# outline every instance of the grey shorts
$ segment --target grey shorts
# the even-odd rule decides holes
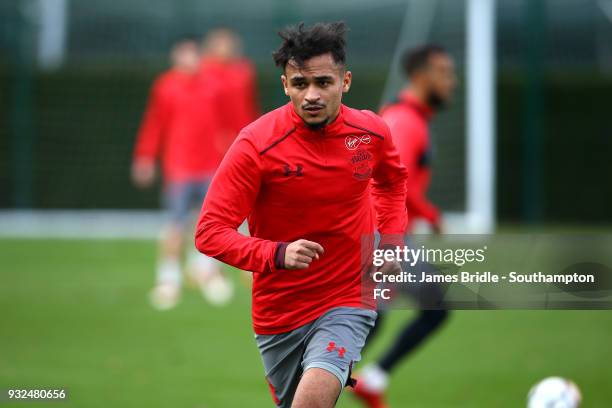
[[[353,364],[361,359],[361,352],[368,334],[373,326],[377,315],[375,311],[350,307],[338,307],[329,311],[314,321],[289,332],[271,335],[255,335],[256,341],[264,364],[266,376],[274,400],[278,407],[290,407],[301,376],[307,370],[311,368],[321,368],[335,375],[338,379],[342,388],[348,383]]]
[[[174,224],[181,227],[186,227],[189,223],[192,216],[196,211],[200,209],[210,184],[209,178],[199,181],[177,182],[172,182],[165,185],[163,191],[163,205],[168,217],[169,221]]]

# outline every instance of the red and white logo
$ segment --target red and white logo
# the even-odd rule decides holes
[[[329,342],[328,347],[327,345],[326,349],[328,352],[337,351],[339,358],[344,358],[344,357],[346,350],[344,347],[337,347],[335,343],[336,342]]]
[[[345,139],[345,144],[348,150],[355,150],[361,144],[368,144],[372,141],[370,135],[364,135],[362,136],[347,136]]]

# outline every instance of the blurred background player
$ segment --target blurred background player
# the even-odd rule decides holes
[[[203,77],[218,84],[219,93],[217,102],[221,125],[221,135],[218,139],[217,149],[225,153],[241,129],[256,119],[259,115],[259,110],[257,102],[256,81],[255,69],[251,61],[242,55],[242,42],[238,34],[229,28],[217,28],[209,32],[204,38],[202,45],[203,56],[200,65],[200,72]]]
[[[200,75],[210,81],[214,81],[217,85],[217,111],[219,115],[220,128],[216,142],[216,148],[224,154],[228,150],[235,138],[243,128],[259,117],[260,111],[257,100],[256,81],[256,71],[253,63],[243,55],[242,39],[236,32],[227,27],[219,27],[209,31],[202,40],[202,56],[200,64]],[[240,275],[241,281],[249,286],[252,282],[252,274],[244,270]],[[248,224],[244,222],[240,228],[241,233],[248,234]]]
[[[435,112],[443,108],[449,103],[455,88],[456,80],[453,61],[445,49],[437,45],[424,45],[404,54],[402,61],[402,69],[409,82],[406,88],[400,92],[396,101],[383,107],[380,114],[390,127],[403,163],[407,168],[410,176],[407,185],[406,205],[408,216],[407,232],[412,232],[415,220],[424,219],[436,233],[441,232],[441,219],[439,210],[427,199],[427,192],[430,184],[431,174],[432,146],[428,129],[429,124]]]
[[[406,233],[411,234],[416,219],[425,219],[436,234],[441,231],[441,222],[439,210],[427,199],[426,195],[431,176],[431,144],[429,136],[428,126],[435,112],[446,106],[451,100],[456,84],[456,77],[453,59],[445,49],[437,45],[425,45],[406,52],[402,59],[402,68],[409,81],[407,87],[400,92],[398,99],[382,108],[381,115],[390,128],[395,145],[399,151],[402,164],[406,167],[408,174],[406,185],[407,192],[406,199],[408,222]],[[354,392],[368,407],[377,408],[385,407],[384,394],[388,384],[388,377],[394,366],[432,334],[448,316],[447,310],[421,310],[419,316],[402,330],[391,346],[377,363],[366,367],[363,371]],[[372,341],[381,326],[385,313],[381,310],[377,319],[376,325],[369,335],[368,343]]]
[[[222,150],[217,148],[220,130],[219,116],[217,112],[216,97],[218,93],[216,83],[199,73],[200,55],[197,40],[186,38],[176,42],[171,51],[172,68],[160,75],[154,82],[135,146],[131,175],[136,186],[143,188],[151,186],[154,182],[157,160],[161,162],[163,185],[163,204],[169,217],[161,236],[155,286],[150,296],[153,306],[161,310],[172,308],[179,301],[182,285],[181,263],[183,244],[193,247],[192,240],[184,240],[186,231],[191,232],[192,212],[198,209],[205,195],[212,177],[223,156]],[[225,303],[231,296],[232,290],[231,283],[223,276],[219,263],[215,260],[198,253],[193,248],[188,255],[187,270],[189,276],[197,282],[206,298],[214,304]]]

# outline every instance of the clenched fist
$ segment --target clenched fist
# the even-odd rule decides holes
[[[285,256],[285,269],[303,269],[308,268],[312,261],[319,258],[324,252],[323,247],[318,243],[310,241],[304,239],[300,239],[289,244],[286,249]]]

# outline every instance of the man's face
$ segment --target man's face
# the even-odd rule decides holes
[[[293,60],[289,61],[281,78],[285,93],[290,98],[296,112],[308,126],[315,128],[322,127],[334,120],[339,111],[343,93],[348,91],[350,87],[352,74],[336,63],[331,54],[327,53],[306,60],[302,66],[298,66]]]
[[[193,72],[197,71],[199,63],[199,51],[197,43],[194,41],[186,41],[178,44],[173,48],[171,58],[174,67],[187,72]]]
[[[430,56],[428,65],[423,72],[423,77],[427,92],[430,105],[434,108],[439,108],[444,106],[451,102],[453,93],[456,86],[456,74],[453,60],[448,54],[438,53]]]
[[[206,39],[204,45],[204,52],[208,55],[210,55],[223,61],[230,61],[238,57],[241,52],[241,46],[238,37],[229,31],[220,30],[209,35]]]

